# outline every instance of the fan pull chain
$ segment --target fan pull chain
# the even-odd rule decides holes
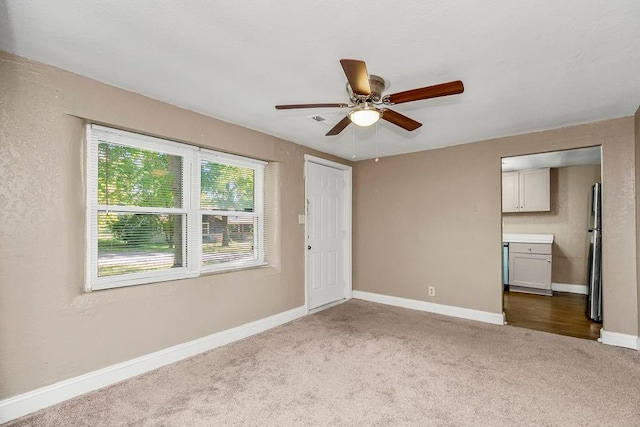
[[[354,160],[355,161],[357,157],[356,155],[355,148],[355,126],[351,126],[352,130],[352,160]]]
[[[373,161],[377,162],[379,161],[378,152],[378,122],[376,122],[375,127],[376,125],[375,134],[375,160]]]

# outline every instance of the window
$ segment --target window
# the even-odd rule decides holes
[[[202,272],[233,269],[264,264],[263,223],[263,178],[264,162],[201,149],[187,145],[94,125],[88,127],[88,198],[87,227],[88,233],[87,288],[94,290],[196,276]]]
[[[203,152],[200,165],[201,177],[200,206],[203,224],[208,224],[209,231],[208,238],[202,240],[202,267],[215,269],[220,266],[260,261],[261,256],[260,251],[255,249],[262,247],[258,231],[262,229],[261,212],[255,210],[256,203],[262,206],[262,188],[256,186],[256,171],[254,165],[235,162],[229,162]],[[242,232],[238,231],[237,225],[247,226]]]

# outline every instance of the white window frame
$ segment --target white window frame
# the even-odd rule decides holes
[[[90,291],[194,277],[210,271],[222,271],[266,265],[264,246],[264,169],[266,162],[209,150],[171,141],[93,124],[88,124],[87,129],[87,195],[86,236],[87,244],[85,289]],[[111,210],[115,211],[143,213],[162,213],[183,214],[187,219],[182,222],[184,235],[183,254],[184,266],[160,271],[153,271],[98,277],[98,240],[97,217],[98,211]],[[131,206],[98,205],[98,145],[102,141],[179,156],[183,158],[183,208],[151,208]],[[202,212],[234,216],[250,216],[258,219],[254,237],[254,247],[257,255],[255,260],[220,264],[203,268],[202,263]],[[200,209],[200,165],[203,160],[235,166],[248,167],[254,169],[254,212],[204,211]]]

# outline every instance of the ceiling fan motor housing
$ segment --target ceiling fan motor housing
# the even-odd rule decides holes
[[[351,101],[356,105],[364,101],[367,102],[378,102],[381,100],[383,91],[387,88],[387,84],[384,78],[376,75],[369,75],[369,83],[371,91],[371,94],[364,99],[363,97],[354,93],[349,83],[346,84],[347,91],[349,95]]]

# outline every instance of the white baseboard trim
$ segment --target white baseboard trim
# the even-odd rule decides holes
[[[609,332],[601,329],[601,337],[599,340],[602,344],[617,346],[636,350],[640,350],[640,337],[635,336],[631,335],[614,332]]]
[[[505,323],[503,313],[494,313],[459,307],[433,303],[417,300],[403,298],[353,290],[353,298],[411,309],[439,314],[460,318],[484,322],[493,324],[502,325]]]
[[[302,317],[308,313],[305,305],[297,308],[262,319],[181,344],[75,377],[16,396],[0,401],[0,424],[13,420],[36,411],[72,398],[156,369],[230,343],[240,340]]]
[[[588,291],[586,285],[573,284],[557,283],[552,283],[552,291],[561,292],[573,293],[578,294],[587,295]]]

